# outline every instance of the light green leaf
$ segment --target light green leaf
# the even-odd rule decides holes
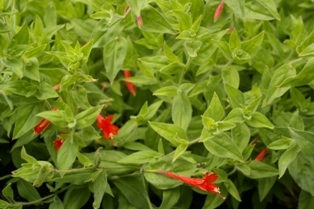
[[[291,163],[291,161],[292,163],[297,156],[300,151],[300,147],[299,146],[295,144],[296,145],[292,146],[285,151],[280,157],[279,162],[278,160],[279,177],[280,178],[285,174],[286,170]]]
[[[243,161],[243,157],[242,157],[241,153],[238,148],[235,144],[234,142],[226,133],[222,132],[219,134],[218,134],[211,138],[203,142],[206,149],[211,153],[217,156],[224,158],[230,158],[234,160],[241,161]]]
[[[184,130],[186,130],[190,123],[192,116],[192,109],[190,101],[186,94],[185,94],[182,92],[175,96],[172,103],[172,108],[171,113],[174,124],[179,126]]]
[[[246,123],[250,126],[257,128],[268,128],[273,129],[274,127],[274,126],[268,119],[268,118],[261,113],[259,112],[255,112],[250,116],[252,117],[248,120],[246,120]]]
[[[276,3],[272,0],[257,0],[260,4],[272,14],[276,19],[280,21],[281,19],[279,14],[276,8]]]
[[[212,98],[211,102],[206,111],[204,112],[203,116],[211,118],[216,121],[220,121],[223,117],[225,113],[224,110],[224,109],[217,94],[215,92]]]
[[[302,152],[299,152],[297,156],[291,163],[288,167],[289,172],[292,177],[297,184],[304,190],[308,192],[313,196],[314,196],[314,175],[312,175],[314,171],[313,156],[309,156]]]
[[[119,71],[122,67],[126,55],[127,49],[126,51],[125,47],[127,44],[126,39],[122,37],[118,37],[105,45],[103,49],[103,59],[106,70],[107,76],[112,84]]]
[[[66,170],[72,167],[72,165],[76,159],[77,147],[76,143],[70,142],[73,140],[69,139],[66,139],[68,140],[64,140],[64,142],[61,147],[58,151],[57,158],[57,167],[61,170]]]
[[[163,137],[171,143],[176,146],[177,146],[180,144],[179,139],[186,139],[187,137],[185,131],[180,126],[173,124],[162,123],[156,122],[149,122],[149,123],[153,130]]]

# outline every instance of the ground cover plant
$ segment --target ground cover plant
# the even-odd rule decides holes
[[[274,207],[309,209],[314,207],[314,162],[314,105],[313,98],[314,62],[313,1],[254,0],[33,0],[0,0],[0,183],[1,187],[0,208],[15,209],[25,208],[74,209],[84,208],[125,209],[253,208],[258,209]]]

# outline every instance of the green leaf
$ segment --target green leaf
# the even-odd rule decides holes
[[[19,181],[17,181],[17,188],[19,195],[30,202],[35,201],[41,198],[39,193],[37,191],[32,184],[22,179],[19,179]]]
[[[274,126],[268,119],[268,118],[261,113],[259,112],[255,112],[250,116],[252,117],[248,120],[246,120],[246,123],[250,126],[257,128],[266,128],[273,129],[274,127]]]
[[[242,201],[240,196],[238,190],[234,184],[230,179],[226,179],[228,180],[225,182],[224,183],[228,191],[232,196],[233,197],[238,201],[240,202]]]
[[[270,104],[277,98],[281,97],[289,88],[285,87],[286,88],[278,86],[285,80],[285,79],[293,76],[294,74],[295,76],[295,69],[288,65],[289,64],[285,64],[278,68],[277,68],[271,78],[271,80],[268,87],[266,95],[266,104]]]
[[[122,67],[126,54],[127,51],[125,47],[126,47],[127,43],[125,38],[121,37],[119,37],[109,42],[104,46],[103,51],[103,59],[106,70],[107,76],[110,81],[112,84],[114,80],[119,71]]]
[[[226,133],[222,132],[203,142],[206,149],[211,153],[217,156],[224,158],[230,158],[239,161],[243,161],[243,157],[242,157],[241,153],[238,148],[235,144],[234,142]]]
[[[150,6],[145,7],[141,12],[141,16],[143,20],[143,25],[141,26],[141,30],[149,32],[162,33],[168,33],[172,34],[173,32],[173,30],[171,26],[163,15],[163,14],[154,8]]]
[[[222,76],[224,84],[228,84],[233,87],[237,89],[239,86],[240,82],[239,73],[237,69],[233,66],[232,65],[228,65],[228,66],[222,69]]]
[[[314,207],[314,199],[313,195],[312,195],[309,193],[303,190],[302,189],[299,196],[298,205],[298,209],[306,209]]]
[[[66,116],[65,111],[61,110],[56,110],[58,111],[45,111],[38,114],[36,116],[44,118],[51,122],[55,125],[59,127],[65,128],[68,127],[68,123],[65,120]]]
[[[162,202],[159,208],[160,209],[164,209],[173,208],[173,207],[178,201],[180,197],[180,189],[178,188],[174,188],[176,189],[164,190],[162,193]]]
[[[314,176],[312,175],[314,171],[313,156],[308,156],[304,153],[303,152],[299,152],[297,156],[288,167],[289,172],[292,177],[297,184],[305,191],[308,192],[313,196],[314,196]]]
[[[24,66],[24,62],[23,62],[19,59],[2,59],[2,64],[6,67],[10,68],[14,74],[15,74],[20,78],[24,77],[23,76]]]
[[[264,38],[264,31],[262,31],[262,32],[255,36],[249,40],[242,42],[241,47],[244,51],[248,53],[252,58],[256,55],[260,48]]]
[[[65,139],[59,151],[58,149],[57,160],[57,167],[61,170],[66,170],[72,167],[72,165],[74,162],[76,158],[77,148],[78,150],[76,143],[73,143],[71,139]]]
[[[258,190],[259,198],[260,202],[262,202],[266,196],[268,194],[275,183],[277,179],[277,177],[267,177],[269,178],[264,178],[258,179]]]
[[[192,109],[190,101],[186,94],[185,94],[182,92],[175,96],[172,103],[172,108],[171,113],[174,124],[179,126],[184,130],[186,130],[190,123],[192,116]]]
[[[11,189],[11,185],[10,183],[6,185],[4,189],[2,189],[2,194],[10,203],[14,203],[15,202],[14,199],[14,195],[12,187]]]
[[[126,1],[130,7],[130,8],[132,11],[137,17],[141,15],[140,14],[141,11],[144,7],[146,3],[146,0],[126,0]]]
[[[74,186],[70,187],[66,192],[64,198],[64,208],[69,209],[73,209],[82,208],[82,206],[84,206],[88,200],[90,196],[90,192],[88,188],[84,185],[82,186],[76,187]]]
[[[242,123],[241,124],[237,124],[235,128],[233,128],[231,134],[232,132],[232,137],[237,147],[238,147],[241,152],[245,151],[244,150],[247,146],[249,142],[251,134],[250,130],[247,126],[246,124]]]
[[[13,135],[13,139],[16,139],[22,136],[28,132],[30,130],[36,126],[36,121],[37,123],[36,117],[33,116],[41,109],[42,104],[27,104],[29,105],[20,106],[20,107],[15,110],[17,110],[15,118],[16,121],[14,127]]]
[[[292,138],[293,139],[295,140],[301,149],[305,154],[310,156],[314,156],[313,150],[314,148],[314,134],[311,132],[306,131],[302,131],[291,128],[289,128],[289,131]]]
[[[25,63],[24,76],[29,78],[35,81],[38,81],[39,83],[40,79],[39,68],[39,64],[37,58],[30,58],[29,60],[25,61]]]
[[[58,94],[51,85],[45,82],[44,82],[39,85],[38,90],[36,94],[36,97],[40,100],[46,100],[51,98],[55,98],[59,96]]]
[[[98,116],[101,111],[103,107],[103,105],[98,105],[100,106],[92,107],[91,107],[79,113],[75,116],[76,121],[77,119],[76,128],[79,129],[85,128],[91,125],[95,121],[97,116]]]
[[[171,143],[176,146],[177,146],[180,144],[179,139],[186,139],[187,137],[185,132],[180,126],[173,124],[162,123],[156,122],[149,122],[149,124],[152,128],[152,129]]]
[[[229,45],[228,43],[223,41],[219,41],[212,39],[211,41],[214,45],[218,47],[222,53],[228,60],[232,60],[233,58],[232,52],[230,50]]]
[[[237,16],[240,18],[244,18],[245,16],[245,12],[244,8],[245,8],[244,4],[245,2],[241,0],[225,0],[225,2],[227,5],[235,14]]]
[[[232,86],[228,84],[225,84],[225,89],[229,97],[230,101],[231,104],[233,108],[242,107],[242,106],[246,104],[245,103],[244,97],[242,92]]]
[[[144,151],[139,151],[131,154],[125,157],[118,161],[118,163],[125,164],[144,164],[148,162],[152,159],[156,157],[162,156],[161,155],[161,154],[155,151],[151,150],[142,150]]]
[[[233,51],[237,50],[241,48],[241,43],[237,33],[236,29],[234,29],[231,34],[229,40],[229,47],[231,52],[235,52]]]
[[[167,96],[172,97],[176,95],[177,95],[178,89],[177,87],[173,86],[165,86],[167,87],[162,87],[156,90],[153,94],[153,95],[158,96]]]
[[[106,187],[109,187],[107,180],[107,175],[105,171],[103,170],[94,181],[93,184],[93,189],[94,197],[93,208],[96,209],[100,208],[101,203],[106,190]]]
[[[53,202],[50,203],[49,208],[50,209],[64,209],[64,206],[62,202],[58,197],[59,196],[55,196],[53,199]]]
[[[273,18],[274,17],[278,20],[280,21],[281,20],[280,17],[279,13],[277,11],[276,7],[276,3],[272,0],[257,0],[265,9],[271,13],[272,16],[273,14]]]
[[[177,147],[174,154],[172,162],[176,161],[181,155],[183,155],[186,150],[187,150],[188,146],[189,146],[187,142],[183,142],[178,146]]]
[[[295,144],[296,145],[292,146],[285,151],[280,157],[279,162],[278,160],[279,177],[280,178],[285,174],[286,170],[288,167],[294,160],[297,156],[300,151],[300,147],[299,146]]]
[[[29,97],[36,93],[37,89],[37,87],[31,83],[25,80],[18,80],[20,81],[15,81],[11,82],[8,84],[4,86],[4,89],[8,91],[9,91],[14,94],[23,96],[28,97]]]
[[[303,69],[295,76],[287,79],[282,83],[280,85],[284,87],[289,86],[293,86],[293,87],[297,86],[308,85],[314,78],[313,68],[314,64],[314,60],[313,58],[308,61],[307,62]]]
[[[220,121],[223,117],[225,113],[224,110],[224,109],[217,94],[215,92],[212,98],[211,102],[207,109],[204,113],[203,116],[212,118],[213,119],[216,121]]]
[[[233,109],[232,109],[224,120],[224,121],[232,123],[240,123],[244,121],[244,113],[242,108],[235,108]]]
[[[284,138],[279,139],[275,141],[274,141],[267,146],[269,149],[276,150],[283,150],[287,149],[295,144],[295,140],[288,138],[284,137]]]
[[[256,161],[257,160],[253,160],[248,164],[250,168],[250,175],[249,173],[248,177],[254,179],[265,178],[275,176],[279,175],[278,174],[278,170],[275,168],[269,165],[262,162]]]
[[[124,177],[113,181],[113,182],[124,196],[125,196],[128,201],[128,203],[139,209],[150,209],[152,208],[147,191],[147,189],[144,183],[143,175],[139,175],[135,177]]]

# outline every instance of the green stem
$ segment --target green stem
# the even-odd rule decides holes
[[[53,197],[62,192],[68,189],[71,185],[69,185],[64,188],[58,191],[53,194],[51,194],[47,196],[34,201],[28,202],[16,202],[16,204],[24,206],[27,205],[33,205],[41,202],[48,199]]]
[[[10,173],[9,175],[7,175],[0,177],[0,181],[7,179],[12,177]]]

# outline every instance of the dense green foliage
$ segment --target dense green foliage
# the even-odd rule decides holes
[[[0,0],[0,175],[2,194],[0,200],[0,208],[17,209],[23,208],[76,209],[80,208],[129,209],[162,209],[215,208],[221,205],[230,208],[238,208],[243,204],[258,209],[266,208],[270,202],[278,202],[288,207],[297,205],[301,209],[314,208],[314,151],[314,103],[312,99],[314,92],[314,38],[313,1],[257,0],[226,0],[221,14],[213,16],[221,1],[215,0]],[[216,182],[226,200],[217,195],[184,185],[179,181],[161,174],[160,170],[169,171],[184,176],[203,177],[207,171],[217,173],[219,177]],[[117,135],[108,140],[96,126],[98,114],[105,116],[114,114],[114,124],[120,127]],[[34,129],[44,118],[52,124],[39,134],[34,133]],[[136,92],[129,92],[125,82],[136,85]],[[63,143],[57,150],[54,141],[61,138]],[[132,77],[123,77],[124,69],[129,69]],[[266,156],[255,157],[268,147]]]

